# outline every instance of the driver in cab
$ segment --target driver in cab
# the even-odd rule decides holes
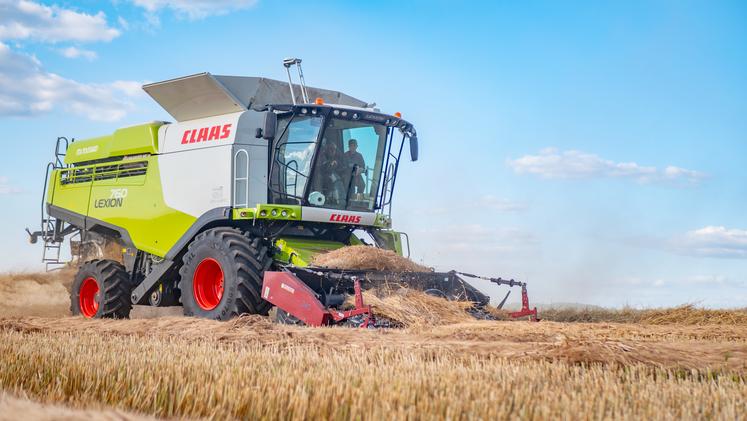
[[[323,142],[321,155],[320,168],[322,175],[322,184],[321,188],[325,195],[331,203],[338,204],[343,201],[344,189],[343,182],[341,174],[344,168],[344,157],[340,153],[336,143],[325,139]]]
[[[361,153],[357,151],[358,145],[357,139],[351,138],[348,142],[348,150],[343,155],[343,160],[346,171],[346,176],[349,176],[351,193],[359,195],[364,194],[365,186],[363,175],[366,169],[365,161]]]

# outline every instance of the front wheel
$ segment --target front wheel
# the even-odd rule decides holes
[[[131,290],[130,279],[124,267],[119,263],[112,260],[93,260],[82,265],[75,277],[71,291],[71,310],[73,315],[81,315],[87,318],[129,318],[132,305],[130,298]]]
[[[218,320],[226,320],[242,314],[267,314],[271,304],[263,299],[260,294],[264,272],[273,264],[267,248],[258,238],[252,238],[235,228],[220,227],[208,230],[198,235],[190,245],[183,259],[183,265],[180,271],[180,287],[182,303],[185,315]]]

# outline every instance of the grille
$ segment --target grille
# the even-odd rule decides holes
[[[141,161],[139,162],[131,162],[111,164],[106,164],[97,166],[77,167],[66,169],[61,171],[60,179],[62,185],[85,183],[93,181],[112,180],[136,176],[145,175],[147,171],[148,161]]]

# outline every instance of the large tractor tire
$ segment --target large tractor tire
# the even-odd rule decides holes
[[[71,310],[73,315],[81,315],[87,318],[129,318],[132,307],[130,296],[132,288],[130,278],[122,264],[111,260],[94,260],[81,265],[72,285],[71,296]]]
[[[270,303],[261,298],[261,289],[264,272],[270,268],[272,261],[267,248],[260,239],[251,237],[234,228],[218,227],[206,231],[200,234],[193,240],[183,258],[183,265],[180,271],[180,283],[181,299],[185,315],[218,320],[226,320],[242,314],[266,314],[271,307]]]

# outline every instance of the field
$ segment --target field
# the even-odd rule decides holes
[[[475,321],[456,318],[441,324],[410,323],[406,329],[366,330],[339,328],[308,328],[271,324],[265,317],[251,316],[224,323],[173,316],[149,318],[158,315],[138,308],[135,320],[90,320],[68,317],[65,276],[19,275],[0,278],[0,389],[0,419],[32,418],[139,419],[146,417],[276,419],[420,419],[429,418],[474,419],[622,418],[631,419],[742,419],[747,401],[747,311],[710,311],[689,307],[665,310],[575,311],[550,311],[545,315],[573,322]]]

